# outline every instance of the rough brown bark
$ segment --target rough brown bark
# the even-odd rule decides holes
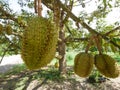
[[[66,46],[64,41],[65,39],[65,32],[63,30],[64,24],[62,23],[63,17],[63,15],[61,11],[59,6],[57,4],[56,0],[54,0],[53,5],[54,3],[54,20],[56,25],[56,29],[59,30],[59,39],[61,39],[60,43],[58,40],[58,46],[57,50],[60,56],[62,56],[62,58],[59,58],[59,68],[60,74],[65,74],[66,72],[66,66],[65,53],[66,52],[65,49]]]
[[[59,68],[60,74],[65,74],[66,72],[66,57],[65,59],[66,46],[64,41],[65,37],[65,32],[64,32],[62,27],[61,26],[59,33],[59,37],[61,40],[61,42],[58,42],[58,49],[59,55],[63,56],[61,57],[63,58],[59,59]]]

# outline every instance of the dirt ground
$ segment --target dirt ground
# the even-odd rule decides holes
[[[64,76],[59,76],[59,74],[58,70],[54,68],[48,69],[48,67],[46,68],[41,70],[33,71],[26,70],[26,69],[20,72],[11,72],[4,74],[0,74],[0,90],[120,90],[120,77],[113,79],[111,79],[103,77],[99,77],[99,78],[101,80],[97,81],[93,78],[87,77],[89,78],[82,78],[77,76],[73,71],[72,67],[68,67],[67,70],[67,74]],[[4,73],[6,72],[14,66],[14,65],[23,63],[19,55],[17,55],[17,56],[5,58],[0,66],[0,72]],[[9,58],[9,62],[8,60]]]
[[[88,77],[90,78],[82,78],[77,76],[72,70],[72,68],[68,68],[68,71],[66,75],[64,76],[59,76],[57,68],[53,70],[45,69],[34,71],[25,70],[19,73],[10,73],[5,76],[0,77],[0,90],[120,90],[120,77],[114,79],[110,79],[102,77],[103,79],[103,81],[98,81],[98,82],[94,80],[95,79]]]

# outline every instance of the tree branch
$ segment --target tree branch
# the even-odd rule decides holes
[[[73,35],[70,29],[66,23],[65,26],[69,33],[73,36]]]
[[[120,49],[120,45],[119,45],[111,40],[107,37],[106,36],[101,34],[102,33],[99,33],[89,26],[83,21],[79,18],[78,18],[65,6],[64,6],[60,0],[57,0],[59,6],[65,11],[69,14],[70,18],[72,18],[75,22],[79,22],[83,27],[87,29],[90,33],[99,35],[104,39],[112,44]]]
[[[110,31],[104,34],[106,36],[107,36],[112,33],[118,30],[120,30],[120,26],[117,27]]]
[[[10,48],[12,44],[10,44],[5,50],[3,53],[2,57],[0,61],[0,65],[1,64],[4,57],[9,48]]]
[[[65,4],[61,4],[63,3],[59,0],[56,0],[58,5],[66,12],[67,12],[67,13],[69,16],[71,18],[76,22],[80,23],[83,27],[87,29],[90,33],[99,35],[104,39],[112,44],[120,49],[120,45],[117,44],[111,40],[107,37],[105,36],[107,35],[101,35],[103,34],[99,33],[94,29],[87,25],[84,21],[77,17],[65,6],[63,5]],[[6,11],[2,8],[0,6],[0,11],[2,12],[2,16],[7,16],[5,18],[1,17],[3,19],[10,19],[16,22],[18,22],[18,20],[13,16],[15,15],[12,15]],[[46,6],[52,10],[53,10],[52,1],[53,0],[42,0],[42,3],[46,5]],[[116,31],[116,29],[114,30],[111,32]]]
[[[3,16],[3,17],[0,17],[1,19],[10,19],[13,20],[13,21],[18,22],[17,18],[16,19],[14,15],[12,15],[6,11],[5,11],[3,7],[2,8],[0,8],[0,11],[1,11],[1,16]],[[5,17],[4,17],[5,16]]]
[[[67,39],[66,37],[66,42],[77,42],[84,41],[88,41],[89,38],[74,38],[68,37]]]
[[[73,1],[70,1],[68,7],[70,11],[72,10],[73,6]],[[69,15],[67,13],[65,19],[64,17],[63,23],[66,23],[69,18]]]

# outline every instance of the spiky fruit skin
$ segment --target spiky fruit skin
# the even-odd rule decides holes
[[[6,33],[7,35],[11,35],[12,33],[12,27],[10,25],[6,25],[5,28]]]
[[[115,78],[119,76],[119,71],[116,61],[111,57],[105,54],[99,54],[95,55],[95,65],[99,72],[107,77],[111,78]]]
[[[29,19],[27,23],[27,28],[26,26],[24,33],[23,32],[22,48],[22,52],[21,50],[22,57],[25,63],[30,70],[37,69],[38,69],[45,66],[49,63],[50,63],[53,58],[54,58],[56,50],[56,46],[58,38],[58,31],[57,31],[52,23],[46,19],[41,17],[33,17],[29,18]]]
[[[94,58],[90,53],[86,53],[82,52],[80,53],[75,56],[74,63],[74,71],[77,75],[81,77],[85,77],[89,76],[89,75],[91,72],[93,68],[94,62]]]
[[[2,34],[3,30],[3,26],[4,25],[0,24],[0,34]]]

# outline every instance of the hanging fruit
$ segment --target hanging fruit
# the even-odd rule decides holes
[[[120,73],[118,68],[117,63],[113,58],[105,54],[98,54],[96,55],[95,56],[95,65],[99,72],[107,77],[111,78],[115,78],[119,76]]]
[[[81,77],[85,77],[89,76],[89,75],[91,72],[93,68],[94,63],[94,59],[92,55],[93,54],[87,53],[81,52],[83,53],[80,53],[75,56],[74,63],[74,71],[77,75]]]
[[[0,24],[0,34],[2,34],[3,30],[3,26],[4,25]]]
[[[54,58],[56,50],[56,46],[58,38],[58,32],[55,28],[53,24],[48,20],[46,18],[40,17],[32,17],[28,19],[27,26],[25,29],[23,36],[22,45],[22,57],[24,61],[28,68],[32,70],[34,69],[38,69],[45,66],[49,63],[50,63],[53,58]]]
[[[12,33],[12,29],[11,24],[10,26],[9,24],[5,26],[5,30],[7,35],[11,35]]]

